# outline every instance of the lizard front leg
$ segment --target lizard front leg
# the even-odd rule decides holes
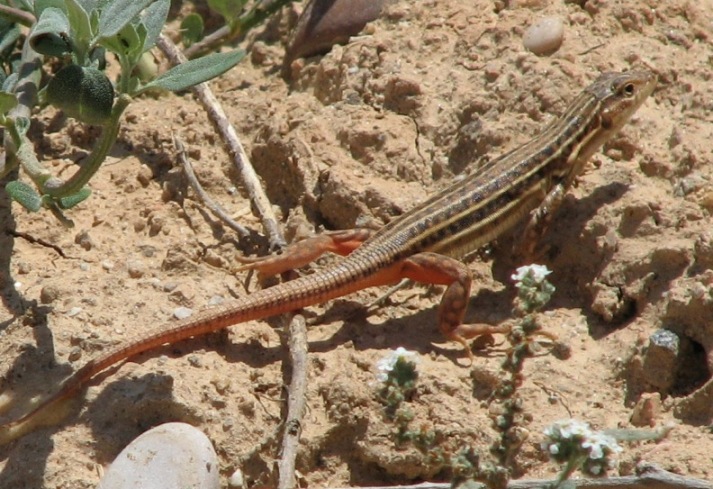
[[[528,220],[521,234],[521,262],[527,264],[537,261],[535,250],[537,244],[551,223],[556,210],[560,207],[569,188],[562,181],[553,187],[545,197],[541,204],[532,211]]]
[[[281,254],[277,254],[254,258],[238,257],[236,260],[244,264],[235,271],[255,270],[266,276],[272,276],[300,268],[313,262],[324,254],[329,252],[344,256],[348,255],[357,248],[373,234],[374,230],[363,228],[355,228],[357,229],[326,232],[294,243],[287,247]]]

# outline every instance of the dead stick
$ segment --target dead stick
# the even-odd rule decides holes
[[[278,489],[292,489],[296,487],[295,478],[295,464],[302,426],[306,403],[307,367],[307,346],[306,325],[304,317],[298,314],[294,316],[290,323],[289,346],[292,369],[290,385],[288,391],[288,407],[282,442],[282,448],[278,468]]]
[[[579,479],[571,480],[578,489],[713,489],[713,483],[700,479],[688,478],[654,467],[648,466],[641,474],[633,476],[615,477],[595,479]],[[413,485],[391,486],[359,487],[359,489],[451,489],[451,483],[422,483]],[[508,489],[539,489],[552,486],[554,480],[518,480],[508,483]],[[469,487],[485,488],[483,484],[477,483]]]
[[[248,229],[234,221],[223,208],[208,195],[202,187],[193,170],[191,162],[187,156],[182,142],[178,136],[174,135],[174,144],[176,148],[186,176],[192,188],[206,207],[217,217],[241,236],[248,236],[250,233]]]
[[[194,94],[206,111],[210,119],[228,150],[229,154],[241,177],[244,186],[262,224],[269,241],[271,249],[279,249],[286,245],[270,203],[239,139],[236,132],[219,103],[206,83],[202,83],[191,88]],[[186,62],[186,59],[174,43],[162,33],[157,40],[156,44],[170,61],[174,65]]]

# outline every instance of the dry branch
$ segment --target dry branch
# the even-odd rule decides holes
[[[593,479],[571,479],[578,489],[713,489],[713,483],[704,480],[684,477],[649,465],[643,469],[639,475]],[[508,489],[538,489],[551,487],[555,480],[515,480],[508,484]],[[453,486],[448,483],[425,483],[412,485],[362,487],[358,489],[449,489]],[[467,486],[471,488],[485,488],[484,484],[477,483]]]
[[[307,344],[306,325],[304,317],[298,314],[291,321],[289,330],[289,348],[292,367],[292,372],[288,395],[288,407],[282,442],[282,449],[278,469],[279,474],[278,489],[292,489],[296,487],[295,478],[295,463],[302,427],[302,420],[304,415],[306,403],[307,369]]]
[[[208,209],[218,218],[235,231],[242,236],[247,236],[250,234],[248,229],[234,221],[223,208],[208,195],[202,187],[196,176],[191,163],[185,152],[185,148],[182,142],[178,136],[174,134],[174,144],[177,150],[179,158],[183,167],[185,175],[194,191]]]
[[[285,242],[270,203],[239,139],[236,132],[219,103],[206,83],[201,83],[191,88],[194,94],[206,111],[209,119],[216,129],[220,137],[228,149],[229,154],[239,174],[253,206],[259,217],[269,241],[271,249],[283,248]],[[158,39],[156,44],[162,51],[173,65],[184,63],[186,59],[175,44],[163,34]]]

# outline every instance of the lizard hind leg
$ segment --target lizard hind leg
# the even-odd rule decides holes
[[[438,314],[439,328],[447,339],[458,342],[463,345],[471,363],[474,358],[468,341],[481,336],[487,336],[497,333],[507,333],[511,327],[507,325],[492,325],[481,323],[464,324],[463,321],[469,300],[472,279],[469,269],[461,262],[452,258],[434,253],[427,252],[414,255],[404,261],[402,271],[403,276],[422,283],[446,285],[447,288],[441,300]]]

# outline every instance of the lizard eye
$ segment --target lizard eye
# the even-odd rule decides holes
[[[635,93],[635,88],[633,83],[629,83],[624,86],[622,90],[625,95],[627,96],[631,96]]]

